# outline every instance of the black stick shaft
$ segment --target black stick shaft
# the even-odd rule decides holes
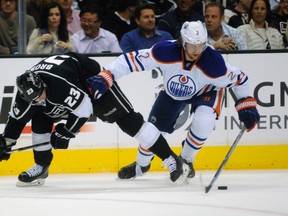
[[[226,164],[230,157],[240,140],[246,129],[246,128],[247,127],[243,126],[238,135],[233,143],[231,147],[221,164],[214,176],[212,180],[209,185],[205,187],[205,193],[208,193],[212,187],[219,176],[222,170]]]
[[[32,145],[19,148],[8,151],[4,152],[6,153],[9,153],[21,151],[37,147],[42,146],[49,144],[49,142],[43,142],[45,143],[41,143]]]

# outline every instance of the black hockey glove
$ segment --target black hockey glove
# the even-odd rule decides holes
[[[102,70],[98,75],[91,77],[90,77],[86,80],[88,87],[89,88],[91,89],[93,97],[95,100],[99,99],[102,95],[106,93],[108,89],[112,86],[113,82],[113,75],[107,70]]]
[[[0,163],[3,160],[8,160],[10,157],[10,153],[6,153],[6,152],[11,150],[12,146],[13,146],[17,143],[16,142],[12,142],[8,147],[7,144],[6,139],[4,138],[2,134],[0,136]]]
[[[50,142],[54,149],[66,149],[68,148],[70,139],[75,137],[75,135],[71,132],[66,129],[65,124],[61,123],[56,126],[54,131],[51,135]]]
[[[259,122],[260,118],[260,116],[256,108],[257,103],[255,99],[252,97],[246,97],[248,98],[243,98],[237,101],[235,105],[237,111],[239,116],[239,120],[242,122],[243,122],[247,129],[247,132],[251,131]]]

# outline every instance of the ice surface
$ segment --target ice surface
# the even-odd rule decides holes
[[[195,178],[189,181],[188,185],[177,186],[170,182],[166,172],[151,172],[142,177],[132,180],[117,180],[116,174],[85,174],[51,175],[47,178],[45,186],[20,188],[15,186],[17,180],[17,176],[0,177],[0,212],[1,216],[20,216],[18,215],[37,216],[91,216],[155,216],[211,216],[239,216],[261,216],[288,215],[288,189],[287,185],[288,181],[288,170],[244,171],[228,171],[224,170],[209,193],[205,194],[200,181],[200,173],[201,173],[204,184],[208,185],[212,179],[215,173],[214,171],[197,172]],[[219,185],[223,185],[228,186],[228,190],[216,190]]]

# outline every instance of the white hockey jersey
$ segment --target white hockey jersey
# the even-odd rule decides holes
[[[226,63],[220,53],[219,53],[209,46],[205,50],[194,62],[185,60],[185,56],[184,49],[175,41],[166,41],[158,43],[151,48],[131,52],[123,54],[105,68],[114,75],[116,80],[123,76],[133,72],[150,71],[155,68],[159,68],[163,74],[163,82],[166,93],[174,99],[177,100],[186,100],[190,99],[194,96],[218,88],[228,88],[235,87],[234,90],[235,94],[238,99],[249,96],[248,80],[248,76],[237,67],[233,67]]]

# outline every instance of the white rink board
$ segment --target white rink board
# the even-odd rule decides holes
[[[288,137],[287,133],[288,115],[287,109],[288,101],[288,92],[287,88],[288,84],[287,72],[288,64],[288,53],[271,53],[267,54],[235,54],[223,55],[226,60],[232,65],[242,68],[244,72],[248,74],[250,78],[250,90],[254,97],[256,91],[256,96],[263,104],[269,104],[271,99],[275,102],[268,106],[257,106],[261,116],[261,121],[257,129],[244,135],[239,145],[258,145],[287,144]],[[123,91],[132,103],[136,111],[141,112],[145,118],[147,118],[156,96],[159,91],[159,86],[162,82],[162,78],[159,73],[157,78],[152,78],[151,71],[142,73],[135,73],[120,79],[118,82]],[[113,148],[136,147],[138,142],[118,129],[117,125],[104,123],[99,120],[95,122],[86,123],[94,126],[95,132],[80,133],[71,143],[70,148]],[[1,71],[0,88],[0,112],[2,113],[3,98],[11,98],[16,95],[15,78],[38,62],[42,58],[0,58]],[[220,118],[217,122],[215,130],[206,142],[206,146],[230,145],[238,134],[239,130],[236,124],[231,124],[231,119],[238,119],[238,115],[235,110],[233,98],[228,93],[228,106],[223,108]],[[185,138],[191,119],[184,118],[183,123],[172,135],[167,135],[168,141],[172,146],[179,146],[181,141]],[[22,145],[31,145],[31,134],[23,134],[18,143]],[[105,66],[105,65],[117,57],[92,57]],[[14,86],[14,93],[4,93],[4,87]],[[0,124],[1,132],[4,130],[5,123]],[[283,94],[280,93],[282,87]],[[187,111],[184,115],[189,113]]]

